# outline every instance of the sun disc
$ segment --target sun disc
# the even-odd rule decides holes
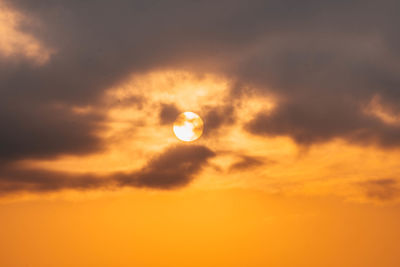
[[[202,135],[204,125],[202,119],[196,114],[192,112],[184,112],[179,115],[175,121],[173,126],[173,130],[177,138],[183,141],[188,142],[196,140]]]

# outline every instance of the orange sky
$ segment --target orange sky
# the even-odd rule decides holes
[[[309,5],[299,6],[293,1],[255,1],[245,7],[242,1],[217,1],[213,4],[185,3],[175,0],[168,3],[144,3],[140,1],[92,2],[39,0],[34,6],[27,0],[12,1],[0,0],[0,162],[0,267],[85,266],[181,266],[256,267],[265,266],[398,267],[400,259],[397,246],[400,235],[400,169],[400,128],[398,39],[392,27],[397,18],[391,12],[396,4],[388,0],[375,7],[372,0],[361,6],[355,1],[340,3],[311,1]],[[192,142],[182,142],[174,135],[173,124],[178,115],[186,111],[196,112],[204,122],[203,136]]]
[[[397,242],[400,236],[398,228],[399,208],[394,206],[377,206],[344,202],[336,198],[310,197],[285,197],[252,190],[192,190],[187,189],[177,192],[156,193],[138,190],[117,194],[108,194],[93,198],[88,196],[78,200],[45,198],[1,205],[1,266],[128,266],[292,266],[396,266],[398,262]]]

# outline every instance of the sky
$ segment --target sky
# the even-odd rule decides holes
[[[231,0],[202,1],[69,0],[0,0],[0,266],[8,267],[33,266],[186,266],[253,267],[268,266],[397,267],[400,260],[398,249],[400,214],[400,39],[398,32],[400,2],[393,0],[302,1],[290,0],[247,1]],[[174,134],[173,125],[179,114],[186,111],[195,112],[205,123],[201,138],[191,142],[180,141]]]

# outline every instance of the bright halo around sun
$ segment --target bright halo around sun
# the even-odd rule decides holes
[[[173,130],[177,138],[183,141],[188,142],[193,141],[197,139],[202,135],[203,131],[203,127],[204,125],[202,119],[196,114],[192,112],[184,112],[179,115],[174,123],[173,128]]]

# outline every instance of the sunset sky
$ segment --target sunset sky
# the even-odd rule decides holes
[[[130,266],[144,267],[399,267],[400,261],[400,2],[396,0],[333,1],[265,0],[166,1],[148,0],[0,0],[0,267]],[[193,112],[202,118],[192,141],[181,141],[172,128],[180,122],[182,112]]]

